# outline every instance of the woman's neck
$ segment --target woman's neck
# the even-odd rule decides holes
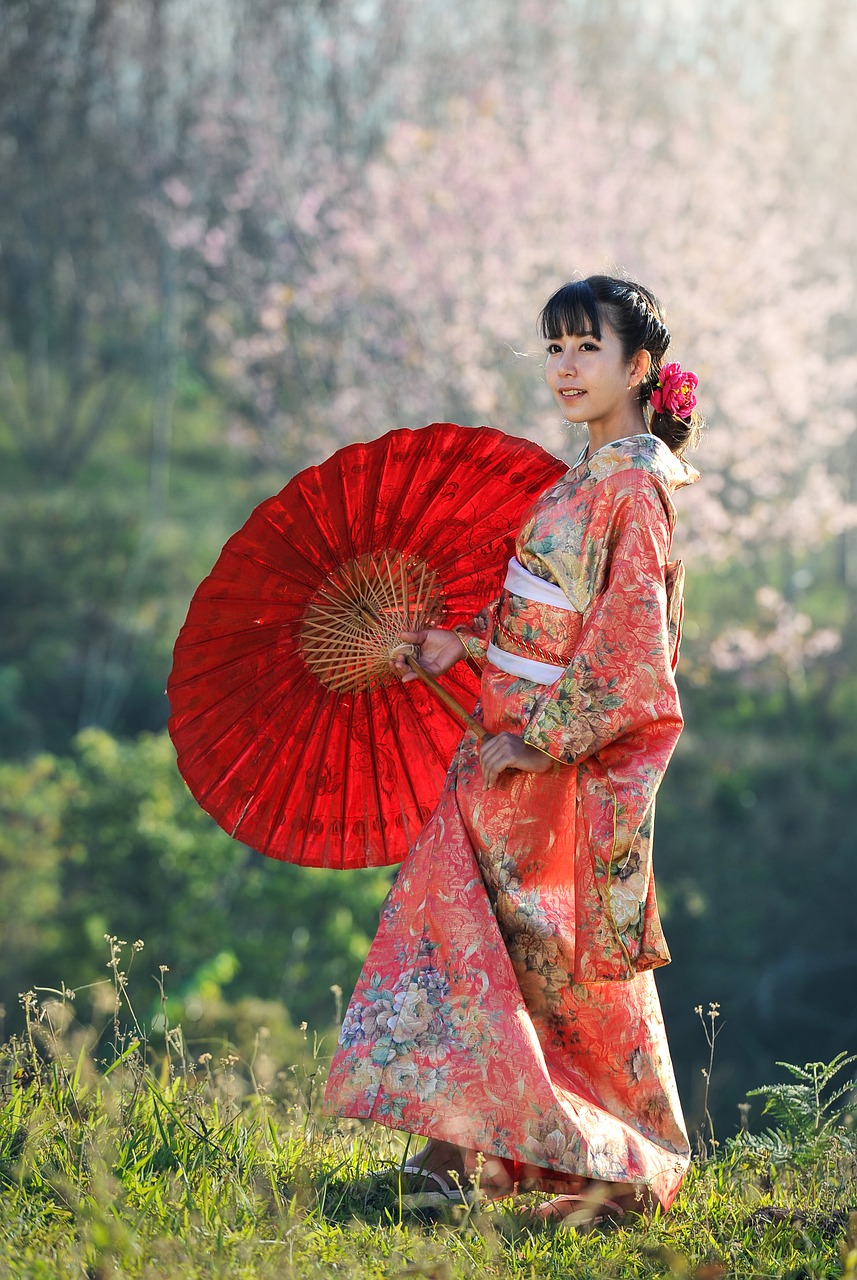
[[[638,434],[648,433],[648,425],[641,412],[632,416],[623,416],[622,420],[609,422],[598,421],[586,424],[589,436],[588,455],[608,444]]]

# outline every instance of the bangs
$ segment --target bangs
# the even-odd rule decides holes
[[[588,282],[583,280],[568,283],[555,292],[544,306],[539,318],[539,329],[543,339],[554,339],[566,334],[570,336],[590,334],[598,340],[602,338],[601,317],[597,301]]]

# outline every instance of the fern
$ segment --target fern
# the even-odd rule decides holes
[[[778,1130],[796,1147],[815,1145],[818,1140],[841,1125],[849,1104],[857,1093],[857,1079],[851,1079],[844,1083],[834,1084],[835,1078],[857,1062],[857,1055],[847,1056],[843,1051],[828,1063],[818,1062],[807,1063],[803,1067],[784,1062],[776,1063],[794,1076],[793,1081],[785,1084],[765,1085],[748,1092],[748,1096],[763,1096],[765,1100],[762,1114],[773,1116],[778,1123]]]
[[[763,1157],[765,1162],[775,1167],[784,1167],[795,1158],[794,1143],[780,1130],[768,1129],[757,1135],[744,1131],[727,1142],[727,1150],[730,1154],[734,1152],[741,1156]]]

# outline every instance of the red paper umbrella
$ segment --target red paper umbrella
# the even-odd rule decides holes
[[[466,622],[499,591],[516,532],[535,497],[559,478],[567,467],[533,443],[492,430],[440,423],[417,431],[397,430],[369,443],[352,444],[295,477],[279,494],[262,503],[224,547],[214,568],[195,593],[176,645],[168,690],[171,706],[170,730],[182,775],[199,803],[230,834],[269,856],[307,865],[343,868],[388,864],[401,860],[436,802],[462,726],[453,714],[417,682],[404,685],[388,670],[388,654],[402,629]],[[479,681],[464,661],[443,677],[449,694],[472,709]],[[356,638],[368,619],[378,638],[368,649]]]

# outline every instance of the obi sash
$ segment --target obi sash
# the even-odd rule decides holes
[[[514,556],[510,559],[503,589],[514,595],[569,612],[577,612],[560,587],[531,573]],[[548,685],[555,683],[565,672],[566,667],[530,658],[521,654],[509,652],[498,647],[492,641],[488,644],[486,656],[489,662],[508,674],[536,683]]]

